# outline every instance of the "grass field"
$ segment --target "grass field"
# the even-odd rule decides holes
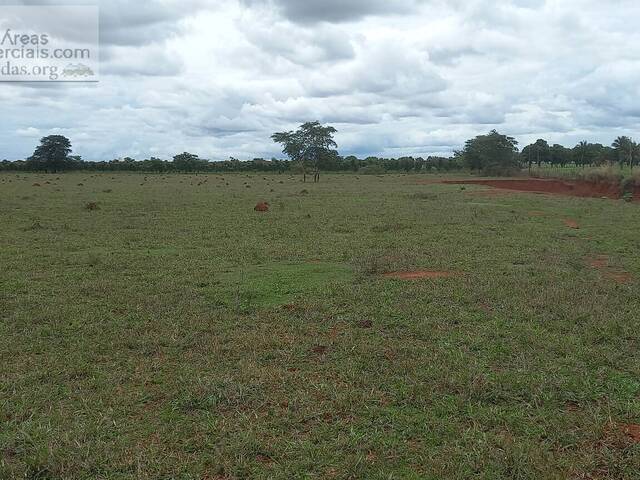
[[[620,201],[526,194],[426,182],[432,176],[325,176],[317,186],[289,176],[178,176],[76,173],[60,175],[0,175],[0,478],[57,479],[596,479],[638,479],[640,470],[640,236],[640,205]],[[384,277],[383,272],[419,270],[450,272],[452,276],[409,281]],[[271,203],[267,214],[252,210],[258,200]]]

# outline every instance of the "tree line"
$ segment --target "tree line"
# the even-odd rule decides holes
[[[188,152],[177,154],[170,160],[153,157],[141,160],[128,157],[106,161],[85,161],[79,156],[72,155],[72,146],[69,139],[58,134],[42,138],[33,155],[24,160],[0,162],[0,171],[41,171],[54,173],[69,170],[140,172],[153,173],[229,173],[233,172],[300,173],[306,182],[307,173],[313,174],[314,181],[319,181],[321,171],[334,172],[356,172],[364,174],[382,174],[386,172],[424,173],[468,170],[490,175],[511,175],[536,166],[549,165],[563,167],[571,165],[586,166],[614,165],[634,167],[640,158],[640,145],[627,136],[618,137],[610,146],[582,141],[570,149],[558,144],[550,145],[546,140],[540,139],[519,151],[516,139],[493,130],[485,135],[480,135],[465,142],[463,149],[454,152],[452,158],[443,156],[386,158],[371,156],[362,159],[352,155],[344,157],[339,154],[334,137],[338,130],[330,126],[324,126],[317,122],[307,122],[295,131],[274,133],[272,140],[280,145],[287,159],[270,159],[258,158],[242,161],[232,157],[223,161],[210,161]]]

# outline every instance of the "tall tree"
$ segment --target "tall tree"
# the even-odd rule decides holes
[[[203,165],[206,161],[200,159],[197,155],[186,152],[180,154],[173,157],[173,161],[174,169],[180,172],[188,172],[199,171]]]
[[[550,149],[549,145],[547,141],[543,139],[538,139],[534,145],[535,157],[536,155],[535,161],[538,167],[540,167],[542,163],[546,163],[550,162]]]
[[[35,150],[32,156],[27,159],[28,167],[39,170],[55,173],[72,165],[69,156],[72,150],[72,146],[69,139],[61,135],[51,135],[42,138],[39,145]]]
[[[586,140],[581,141],[573,148],[572,153],[573,159],[575,164],[584,166],[590,162],[589,154],[590,152],[589,144]]]
[[[620,136],[613,142],[612,146],[616,152],[621,169],[626,160],[633,169],[634,153],[636,146],[632,139],[626,136]]]
[[[479,170],[487,174],[496,174],[500,175],[509,174],[518,168],[518,153],[517,142],[514,138],[503,135],[494,130],[488,133],[490,134],[478,136],[466,142],[465,147],[462,152],[456,152],[456,157],[462,157],[466,165],[472,170]]]
[[[282,144],[284,153],[301,166],[303,175],[303,181],[306,182],[306,174],[308,166],[314,169],[314,182],[319,182],[321,166],[335,158],[337,154],[337,145],[333,138],[334,134],[338,132],[334,127],[328,126],[323,126],[317,121],[313,122],[308,122],[302,125],[295,131],[281,132],[273,134],[271,138],[274,142]]]
[[[554,144],[549,151],[549,156],[550,160],[553,165],[559,165],[564,168],[568,164],[570,163],[572,158],[571,154],[571,150],[559,144]]]

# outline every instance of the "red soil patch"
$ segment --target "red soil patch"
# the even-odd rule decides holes
[[[618,426],[622,429],[621,430],[627,437],[629,439],[635,443],[640,443],[640,425],[634,424],[622,424]]]
[[[615,272],[609,271],[611,272],[605,272],[604,275],[607,278],[619,284],[625,284],[629,283],[634,279],[630,273],[626,272],[619,271]]]
[[[387,278],[406,280],[433,279],[444,278],[449,278],[459,276],[460,274],[456,272],[438,271],[416,271],[412,272],[390,272],[382,275]]]
[[[567,227],[574,229],[578,229],[580,228],[578,223],[574,220],[570,219],[565,219],[564,222]]]
[[[260,212],[265,212],[269,211],[269,204],[266,202],[259,202],[254,208],[255,211]]]
[[[274,460],[270,457],[267,455],[263,454],[260,454],[256,455],[256,461],[264,465],[272,465],[274,464]]]
[[[622,197],[622,190],[619,185],[603,183],[596,183],[580,181],[566,181],[555,179],[541,179],[528,178],[524,179],[464,180],[449,180],[441,182],[447,184],[478,185],[490,186],[494,188],[526,192],[555,194],[580,197],[586,197],[599,198],[604,197],[618,199]],[[634,194],[634,198],[638,198],[640,194],[640,188]]]
[[[600,255],[589,261],[589,265],[594,268],[600,269],[604,269],[608,267],[609,258],[605,255]]]
[[[600,271],[604,277],[618,284],[626,284],[633,281],[633,276],[629,273],[624,271],[611,268],[609,264],[609,258],[605,255],[600,255],[594,258],[593,258],[588,261],[589,266]]]
[[[640,425],[634,424],[611,423],[606,427],[604,432],[605,436],[605,443],[623,448],[625,445],[632,444],[640,444]],[[624,444],[619,444],[621,440]]]

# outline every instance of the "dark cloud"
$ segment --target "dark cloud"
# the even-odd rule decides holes
[[[422,0],[324,0],[320,1],[304,0],[242,0],[244,4],[249,6],[262,5],[271,5],[277,8],[285,17],[294,22],[306,23],[325,22],[343,22],[354,21],[370,15],[405,14],[412,12]]]
[[[204,8],[215,9],[218,2],[206,2],[206,0],[183,0],[179,2],[170,2],[159,0],[132,1],[128,0],[105,0],[90,2],[83,0],[65,0],[61,5],[68,6],[98,6],[100,11],[100,42],[104,45],[141,45],[159,42],[184,30],[180,21],[186,17],[194,14]],[[50,6],[58,6],[62,3],[57,0],[3,0],[0,5]],[[46,15],[46,10],[43,10],[43,24],[50,28],[56,27],[56,22],[51,23],[51,17]],[[74,9],[69,9],[71,15]]]

